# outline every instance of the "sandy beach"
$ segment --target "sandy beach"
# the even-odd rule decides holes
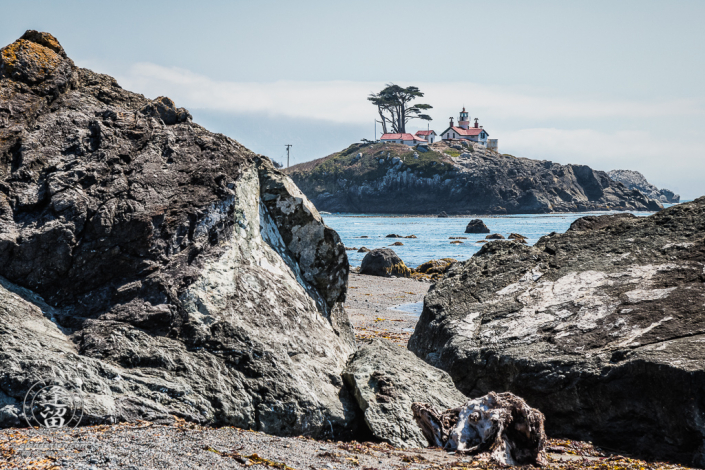
[[[393,308],[402,305],[422,302],[425,295],[432,284],[428,282],[405,278],[388,278],[351,273],[349,279],[349,285],[345,309],[355,330],[357,340],[376,337],[388,339],[405,347],[419,317],[421,305],[416,306],[418,314],[400,310]]]

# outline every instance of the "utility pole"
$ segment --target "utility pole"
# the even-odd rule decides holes
[[[292,144],[286,144],[287,154],[287,168],[289,168],[289,155],[290,147],[292,147]]]

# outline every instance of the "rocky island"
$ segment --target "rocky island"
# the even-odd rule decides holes
[[[342,151],[320,159],[293,166],[285,171],[318,209],[331,212],[415,214],[438,214],[444,212],[450,215],[475,214],[531,214],[542,213],[620,210],[655,211],[662,209],[661,203],[610,178],[607,173],[582,165],[566,165],[505,155],[470,142],[450,146],[441,141],[430,145],[427,151],[422,148],[415,150],[403,144],[381,143],[354,144]]]

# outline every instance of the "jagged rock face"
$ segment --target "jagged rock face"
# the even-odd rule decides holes
[[[367,213],[373,207],[375,213],[421,214],[507,214],[623,210],[656,211],[662,208],[661,204],[612,180],[607,174],[584,165],[568,165],[504,155],[475,144],[473,151],[459,153],[442,142],[431,144],[429,152],[415,154],[412,148],[399,144],[355,144],[341,152],[321,159],[291,167],[287,172],[318,209],[333,212]]]
[[[212,133],[192,122],[189,113],[164,97],[152,100],[124,90],[110,77],[75,67],[52,35],[30,32],[0,51],[0,280],[0,408],[0,425],[17,425],[19,402],[32,383],[48,375],[81,380],[87,397],[89,422],[140,418],[153,419],[173,414],[206,423],[226,423],[276,434],[338,435],[354,416],[354,402],[346,395],[340,374],[354,348],[354,335],[342,307],[347,287],[348,263],[342,243],[302,193],[264,157],[258,156],[225,136]]]
[[[421,448],[429,445],[421,429],[413,419],[412,404],[417,401],[427,403],[440,409],[453,408],[462,404],[468,399],[455,388],[448,374],[422,361],[406,349],[386,340],[376,339],[368,343],[362,344],[359,349],[351,358],[343,374],[343,378],[353,392],[360,408],[363,412],[365,422],[374,437],[402,448]]]
[[[428,293],[419,322],[408,347],[430,363],[449,372],[459,390],[472,397],[492,391],[511,391],[545,414],[547,434],[583,439],[648,456],[705,464],[705,197],[661,211],[647,218],[602,216],[578,219],[565,234],[545,236],[533,248],[514,241],[490,242],[468,261],[456,265]]]
[[[633,190],[636,189],[649,198],[654,199],[663,203],[680,203],[680,196],[668,189],[660,189],[648,182],[644,176],[640,172],[632,170],[613,170],[608,172],[609,177],[615,181],[623,184],[628,188]]]

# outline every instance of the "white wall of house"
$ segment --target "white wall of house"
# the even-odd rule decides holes
[[[391,143],[397,143],[412,146],[416,145],[418,142],[411,140],[399,140],[401,139],[393,140],[388,140],[384,139],[386,140],[382,140],[382,142]]]

